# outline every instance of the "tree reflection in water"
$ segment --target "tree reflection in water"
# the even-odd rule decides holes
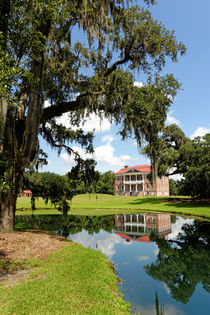
[[[108,232],[112,232],[115,226],[115,219],[114,215],[112,216],[86,216],[70,215],[66,217],[62,215],[37,215],[33,216],[17,216],[15,221],[17,229],[21,229],[28,228],[43,230],[48,231],[53,231],[60,235],[67,237],[70,234],[75,234],[81,232],[84,228],[89,234],[98,233],[102,229]]]
[[[156,280],[164,281],[170,291],[171,296],[182,303],[187,303],[193,294],[198,283],[202,283],[203,288],[210,293],[210,223],[195,220],[192,224],[184,224],[182,228],[182,232],[177,236],[176,240],[159,239],[156,235],[151,234],[150,239],[156,243],[159,249],[159,252],[156,261],[150,265],[145,266],[145,272]]]

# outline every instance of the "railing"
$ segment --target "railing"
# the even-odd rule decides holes
[[[144,180],[129,180],[131,181],[124,180],[123,183],[126,184],[140,184],[144,183]]]

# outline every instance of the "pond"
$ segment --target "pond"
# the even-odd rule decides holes
[[[117,275],[121,280],[119,287],[125,299],[131,303],[134,314],[149,315],[157,314],[178,315],[210,315],[210,222],[203,221],[166,214],[154,213],[141,213],[139,214],[127,214],[91,217],[83,216],[70,216],[66,219],[61,216],[34,216],[34,218],[21,216],[17,217],[17,224],[31,225],[35,228],[53,231],[85,246],[102,252],[114,263]]]

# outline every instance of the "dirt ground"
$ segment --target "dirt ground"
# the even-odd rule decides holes
[[[50,255],[58,251],[61,247],[65,245],[69,245],[70,243],[69,241],[61,237],[52,235],[45,232],[16,232],[12,233],[0,233],[0,259],[11,260],[37,259],[44,260]]]
[[[16,260],[21,261],[27,259],[39,259],[44,260],[50,255],[57,252],[60,248],[71,243],[71,242],[61,237],[52,235],[45,232],[16,232],[12,233],[0,233],[0,262],[4,260],[9,261]],[[30,270],[26,269],[24,270],[11,271],[9,270],[0,274],[0,283],[6,280],[8,282],[3,286],[4,288],[15,285],[19,280],[19,279],[27,277]]]

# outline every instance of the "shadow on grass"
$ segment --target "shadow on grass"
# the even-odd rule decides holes
[[[210,205],[208,204],[203,204],[191,202],[190,200],[186,198],[186,201],[182,199],[179,200],[178,198],[171,198],[171,202],[170,199],[162,197],[159,198],[155,197],[144,197],[146,198],[141,198],[133,200],[127,204],[136,205],[143,205],[147,204],[152,206],[153,205],[161,205],[168,206],[174,208],[197,208],[202,209],[208,207],[210,208]]]
[[[130,202],[127,203],[130,204],[136,204],[134,205],[141,204],[149,204],[153,205],[153,204],[155,205],[160,204],[164,202],[165,198],[145,197],[146,198],[141,198],[133,200]]]

